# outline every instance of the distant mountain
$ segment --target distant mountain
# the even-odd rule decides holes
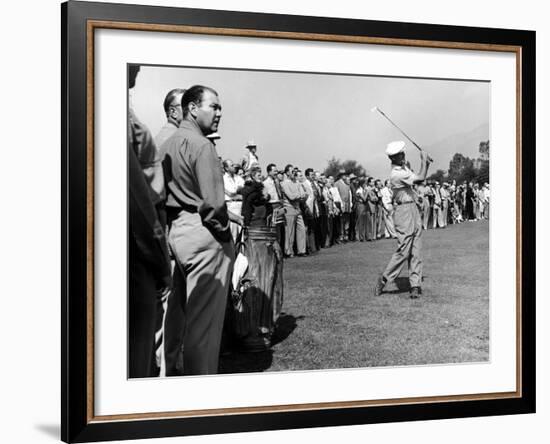
[[[434,159],[434,163],[430,166],[430,174],[440,169],[448,171],[449,163],[455,153],[460,153],[467,157],[476,158],[479,156],[479,142],[490,140],[490,128],[488,123],[479,126],[471,130],[451,135],[439,141],[424,148],[430,155]]]

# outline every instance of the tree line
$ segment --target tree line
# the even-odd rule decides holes
[[[460,153],[455,153],[453,157],[449,163],[449,167],[447,171],[440,169],[428,177],[428,180],[443,182],[450,182],[455,181],[459,184],[470,181],[481,185],[489,181],[489,159],[490,141],[482,141],[479,145],[479,157],[475,159],[470,158]]]

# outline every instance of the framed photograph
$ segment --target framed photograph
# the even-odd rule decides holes
[[[62,5],[62,405],[62,439],[67,443],[527,413],[535,412],[535,32],[527,31],[68,1]]]

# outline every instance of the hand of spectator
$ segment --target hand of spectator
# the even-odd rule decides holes
[[[164,303],[166,302],[169,295],[171,291],[171,287],[163,287],[158,290],[158,296],[161,302]]]

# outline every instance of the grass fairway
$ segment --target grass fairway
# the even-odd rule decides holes
[[[428,230],[423,232],[423,294],[420,299],[412,300],[408,297],[409,286],[406,271],[379,297],[373,296],[372,289],[379,273],[383,270],[396,246],[396,240],[383,240],[365,243],[354,242],[325,249],[313,257],[286,259],[284,271],[285,287],[283,310],[271,350],[263,353],[235,353],[221,358],[220,367],[221,373],[254,372],[432,364],[488,361],[489,357],[489,224],[486,220],[449,226],[445,229]]]

